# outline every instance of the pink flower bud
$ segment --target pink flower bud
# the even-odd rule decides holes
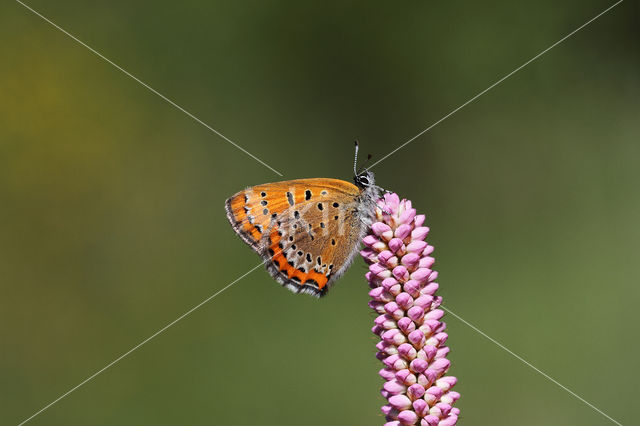
[[[402,266],[398,266],[394,268],[392,272],[394,277],[395,277],[400,281],[405,281],[408,279],[409,275],[408,271],[407,271],[406,267]]]
[[[414,301],[414,305],[420,307],[424,309],[428,309],[431,305],[434,297],[428,294],[422,294],[421,296]]]
[[[418,281],[414,280],[408,280],[404,285],[404,290],[414,298],[419,296],[420,287],[420,283]]]
[[[424,319],[424,312],[425,312],[424,308],[423,308],[419,306],[412,306],[407,312],[407,316],[413,320],[415,322],[422,322]]]
[[[381,262],[382,264],[386,264],[388,260],[395,256],[390,250],[383,250],[383,251],[378,254],[377,253],[378,261]]]
[[[382,279],[381,286],[387,291],[396,284],[399,282],[395,279],[396,278],[390,277],[383,280]]]
[[[399,319],[397,325],[400,330],[405,334],[407,335],[414,331],[416,329],[416,325],[415,324],[411,319],[407,317],[402,317],[404,318]]]
[[[384,379],[388,381],[393,380],[395,376],[395,370],[388,368],[384,368],[380,370],[379,371],[379,375]]]
[[[411,235],[413,240],[418,241],[422,241],[428,235],[429,229],[428,227],[424,227],[420,226],[421,227],[417,227],[412,231]]]
[[[412,385],[407,388],[405,388],[407,392],[407,396],[413,401],[423,397],[425,393],[425,388],[421,385],[416,383]]]
[[[372,223],[371,230],[375,235],[380,236],[387,232],[392,232],[392,230],[390,226],[384,223],[380,222]]]
[[[404,358],[408,360],[413,360],[417,355],[417,351],[412,345],[407,343],[402,343],[398,348],[398,354]]]
[[[407,386],[409,386],[416,383],[417,379],[415,375],[408,369],[400,369],[395,375],[396,380],[406,385]],[[392,379],[387,379],[390,380]]]
[[[418,400],[414,400],[412,406],[418,416],[421,417],[428,415],[428,411],[430,407],[424,399],[416,399]]]
[[[382,264],[378,263],[374,263],[369,266],[369,270],[373,275],[378,276],[383,272],[387,271],[387,267],[386,269]]]
[[[411,401],[407,396],[403,395],[394,395],[389,398],[389,403],[395,408],[399,410],[403,410],[407,409],[412,406],[411,405]]]
[[[410,225],[406,224],[401,224],[395,231],[394,233],[395,237],[401,240],[404,240],[410,233],[412,229]]]
[[[421,282],[426,281],[432,272],[430,269],[426,268],[420,268],[411,274],[411,279],[416,280]],[[374,270],[370,268],[370,269],[372,273],[377,274]]]
[[[433,257],[425,256],[423,251],[423,258],[422,256],[419,262],[419,267],[421,268],[425,268],[429,269],[435,263],[435,259]]]
[[[379,240],[379,239],[372,235],[367,235],[363,240],[364,245],[368,247],[373,247],[373,245],[380,241]]]
[[[420,255],[424,249],[427,245],[427,243],[423,241],[415,240],[414,240],[406,246],[407,251],[412,254],[415,254],[418,259],[420,259]],[[375,252],[371,251],[370,252],[375,256]]]
[[[407,293],[401,293],[396,296],[396,302],[401,309],[406,310],[410,308],[413,304],[413,298]]]
[[[407,387],[400,383],[395,380],[391,380],[393,381],[388,381],[384,384],[383,389],[389,393],[389,394],[394,395],[402,393],[406,391]]]
[[[408,209],[401,213],[397,221],[398,224],[406,224],[412,229],[411,225],[416,215],[416,210],[414,209]]]
[[[437,416],[429,414],[430,415],[425,416],[422,420],[421,426],[438,426],[440,422],[440,418]]]
[[[423,332],[419,330],[415,330],[408,335],[408,340],[418,349],[422,348],[426,342],[426,340],[425,336]]]
[[[401,411],[398,415],[398,420],[401,424],[408,425],[413,425],[418,421],[418,417],[416,413],[414,411],[410,410],[403,410],[405,411]]]
[[[379,301],[381,296],[384,291],[385,290],[381,287],[376,287],[369,292],[369,296],[373,299]]]
[[[397,253],[401,250],[400,249],[404,246],[403,240],[398,238],[394,238],[389,241],[388,246],[388,247],[392,252]]]
[[[428,362],[422,359],[418,358],[415,358],[410,364],[410,370],[416,373],[422,373],[426,370],[428,366]]]
[[[424,318],[439,320],[444,316],[444,311],[440,309],[434,309],[426,314]]]
[[[420,261],[420,257],[418,254],[414,253],[408,253],[401,258],[401,263],[407,268],[411,270],[412,270],[417,266],[419,261]]]

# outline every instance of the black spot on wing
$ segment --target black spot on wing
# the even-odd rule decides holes
[[[293,194],[291,192],[287,192],[286,194],[288,203],[292,206],[294,205],[294,201]]]

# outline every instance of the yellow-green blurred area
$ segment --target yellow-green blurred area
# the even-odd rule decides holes
[[[603,1],[370,1],[366,2],[60,1],[31,0],[27,4],[282,173],[278,176],[16,2],[6,1],[0,7],[0,424],[16,425],[259,263],[259,258],[235,236],[224,215],[223,200],[250,184],[305,177],[351,178],[353,139],[359,138],[364,152],[380,158],[614,3]],[[444,305],[624,425],[638,419],[640,255],[640,31],[638,5],[627,0],[373,168],[380,185],[410,199],[428,219]],[[34,425],[382,425],[380,386],[363,261],[359,258],[324,300],[288,293],[260,268],[30,421]],[[459,377],[461,425],[604,425],[613,423],[452,316],[447,316],[453,375]]]

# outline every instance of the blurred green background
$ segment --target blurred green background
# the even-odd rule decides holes
[[[223,200],[245,186],[282,179],[21,6],[8,0],[0,6],[0,424],[17,424],[260,262],[233,233],[224,214]],[[638,406],[640,197],[640,31],[638,5],[627,1],[374,168],[379,184],[410,199],[428,217],[445,305],[625,425],[640,415]],[[28,4],[284,174],[284,178],[317,177],[351,178],[352,139],[359,138],[364,151],[381,157],[612,4],[604,1],[368,2],[32,1]],[[382,425],[380,387],[362,259],[358,261],[323,301],[290,294],[259,269],[31,421],[35,425]],[[613,423],[449,315],[452,374],[459,378],[461,425],[604,425]]]

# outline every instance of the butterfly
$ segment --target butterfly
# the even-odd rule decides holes
[[[359,243],[366,234],[375,216],[376,201],[380,195],[380,187],[375,185],[373,172],[365,169],[359,173],[356,168],[358,148],[357,141],[354,165],[354,183],[332,178],[315,178],[284,181],[253,186],[237,193],[226,200],[225,205],[227,216],[234,230],[240,238],[264,259],[267,270],[278,283],[295,293],[303,293],[318,297],[326,295],[331,285],[347,270],[359,248]]]

